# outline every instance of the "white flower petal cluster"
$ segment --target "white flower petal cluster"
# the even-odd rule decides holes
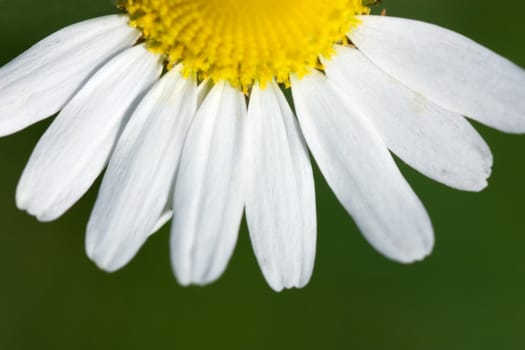
[[[86,252],[102,270],[117,271],[131,260],[150,235],[172,218],[171,241],[172,264],[180,284],[210,284],[222,275],[234,250],[242,216],[245,212],[255,254],[268,284],[275,290],[305,286],[311,277],[316,249],[316,205],[310,151],[333,191],[371,245],[387,257],[405,264],[420,260],[430,253],[434,244],[433,228],[425,208],[397,168],[391,152],[428,177],[462,191],[480,191],[486,187],[493,161],[490,149],[464,116],[508,133],[525,133],[525,72],[511,62],[457,33],[424,22],[380,16],[360,16],[361,24],[347,34],[354,46],[337,46],[335,56],[324,62],[325,72],[314,71],[302,78],[290,77],[295,112],[277,84],[254,86],[248,98],[227,83],[196,82],[183,76],[180,65],[163,75],[163,59],[136,42],[141,33],[127,25],[128,17],[115,15],[94,19],[70,26],[48,37],[0,69],[0,136],[11,134],[54,114],[59,113],[36,147],[17,187],[17,205],[42,221],[56,220],[81,198],[107,166],[101,189],[87,227]]]

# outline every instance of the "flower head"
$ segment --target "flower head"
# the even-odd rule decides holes
[[[45,39],[0,69],[0,135],[9,135],[51,115],[59,113],[34,150],[17,188],[17,205],[44,222],[61,217],[87,190],[108,165],[87,229],[86,250],[89,257],[103,270],[114,271],[126,265],[150,236],[172,218],[171,253],[174,271],[181,284],[206,284],[218,279],[225,269],[234,249],[243,212],[246,216],[254,251],[268,283],[276,290],[304,286],[312,276],[316,247],[316,203],[309,149],[334,193],[356,222],[366,239],[385,256],[405,264],[422,259],[431,252],[434,242],[433,228],[426,210],[397,167],[390,152],[431,179],[460,190],[479,191],[486,188],[492,165],[491,150],[464,116],[509,133],[525,133],[525,73],[521,68],[461,35],[433,25],[412,20],[371,15],[361,0],[253,0],[123,0],[118,3],[126,14],[98,18],[69,26]],[[294,108],[282,92],[291,89]]]

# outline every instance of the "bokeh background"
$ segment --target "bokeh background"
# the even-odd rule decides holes
[[[463,193],[446,188],[403,166],[402,170],[426,205],[433,219],[437,240],[434,253],[423,263],[405,266],[391,262],[376,253],[361,237],[352,220],[341,207],[318,172],[316,176],[319,226],[318,256],[313,280],[305,289],[276,294],[265,283],[255,261],[244,224],[234,257],[224,277],[214,285],[204,288],[182,288],[177,284],[170,270],[167,227],[149,241],[129,266],[114,275],[99,271],[86,257],[84,251],[84,230],[96,193],[93,189],[66,215],[55,223],[43,224],[15,208],[14,195],[18,178],[36,142],[50,122],[45,121],[18,134],[0,139],[0,349],[12,350],[19,349],[294,349],[525,349],[525,227],[525,137],[506,135],[475,125],[491,146],[495,156],[494,174],[487,190],[479,194]],[[464,33],[525,67],[523,24],[524,2],[497,4],[490,0],[388,0],[383,2],[390,15],[415,18],[442,25]],[[111,0],[0,0],[0,66],[43,37],[68,24],[115,11]]]

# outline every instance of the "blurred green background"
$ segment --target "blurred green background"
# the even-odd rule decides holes
[[[491,146],[495,156],[494,173],[488,189],[480,194],[460,193],[433,182],[402,165],[403,171],[428,208],[434,223],[437,239],[435,251],[425,262],[408,266],[398,265],[380,256],[367,244],[317,171],[319,232],[318,255],[313,279],[306,289],[276,294],[265,283],[255,261],[244,224],[234,257],[225,275],[217,284],[204,288],[183,288],[177,285],[170,268],[168,246],[168,227],[155,235],[124,270],[111,275],[98,270],[84,255],[84,228],[97,191],[92,191],[64,217],[50,224],[42,224],[15,208],[14,195],[17,181],[34,145],[50,122],[46,121],[0,141],[0,349],[221,349],[440,349],[525,349],[525,231],[523,223],[525,204],[525,137],[505,135],[481,126],[475,125]],[[511,7],[488,0],[392,0],[383,2],[390,15],[415,18],[442,25],[463,33],[524,66],[523,25],[524,3],[514,2]],[[0,66],[40,39],[65,25],[96,16],[115,12],[111,0],[34,0],[14,1],[0,0]]]

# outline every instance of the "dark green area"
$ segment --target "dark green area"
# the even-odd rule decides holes
[[[434,253],[423,263],[407,266],[392,263],[378,254],[364,241],[350,218],[337,202],[321,176],[317,173],[319,232],[318,255],[313,279],[306,289],[276,294],[267,287],[256,265],[244,225],[236,253],[225,275],[217,284],[204,288],[183,288],[177,285],[170,269],[167,227],[153,237],[126,269],[111,275],[99,271],[86,257],[84,251],[84,228],[97,191],[92,191],[64,217],[50,224],[42,224],[15,208],[14,195],[18,178],[34,145],[49,123],[45,122],[0,141],[0,349],[272,349],[401,349],[406,350],[479,349],[525,349],[525,231],[523,223],[525,204],[525,137],[505,135],[477,125],[495,154],[495,165],[489,188],[480,194],[464,193],[448,189],[403,166],[403,171],[429,210],[435,227],[437,243]],[[525,4],[516,1],[513,7],[496,5],[494,1],[440,0],[386,0],[389,15],[421,19],[451,28],[467,35],[525,67],[525,50],[523,46],[523,16]],[[34,0],[14,1],[0,0],[1,65],[41,38],[66,25],[84,19],[114,12],[111,0]]]

